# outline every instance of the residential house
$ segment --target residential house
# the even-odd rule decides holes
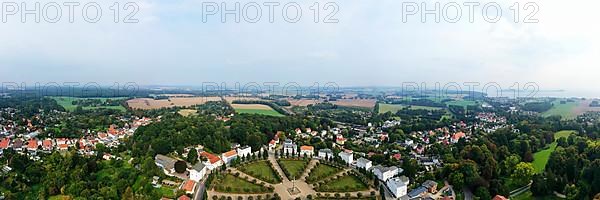
[[[465,133],[461,132],[457,132],[459,133],[455,133],[451,138],[451,142],[453,143],[457,143],[460,139],[465,137]]]
[[[190,169],[188,169],[190,179],[195,181],[198,182],[205,176],[207,170],[207,166],[200,162],[198,162]]]
[[[407,195],[407,191],[409,183],[409,179],[405,176],[403,176],[399,177],[391,178],[386,181],[386,185],[388,188],[392,193],[394,197],[399,198],[403,196]]]
[[[238,157],[237,151],[235,150],[231,150],[222,154],[222,160],[223,160],[225,164],[229,164],[230,162]]]
[[[318,157],[322,159],[328,159],[332,157],[333,157],[333,153],[331,149],[325,148],[327,149],[320,149],[318,153]]]
[[[297,152],[297,145],[292,142],[291,140],[287,139],[284,143],[283,147],[284,153],[284,155],[295,155]]]
[[[301,146],[300,149],[300,155],[303,156],[312,157],[314,153],[314,147],[312,146]]]
[[[276,145],[276,141],[274,140],[272,140],[270,141],[268,146],[269,150],[271,150],[275,149]]]
[[[223,165],[223,161],[217,156],[209,153],[205,151],[204,151],[199,154],[203,157],[207,159],[206,160],[205,162],[202,162],[207,166],[209,170],[212,170],[219,167]]]
[[[415,199],[426,193],[427,193],[427,188],[423,187],[424,186],[420,186],[412,190],[407,194],[410,200],[411,199]]]
[[[43,140],[42,145],[43,150],[47,151],[51,151],[53,148],[53,143],[51,139],[45,139],[47,140]]]
[[[162,168],[165,174],[168,175],[175,173],[174,165],[177,160],[164,155],[158,154],[155,157],[155,163],[158,167]]]
[[[2,138],[4,139],[0,140],[0,149],[5,150],[3,149],[8,149],[10,145],[10,138]]]
[[[37,151],[38,147],[38,143],[37,139],[33,138],[31,138],[28,142],[27,146],[27,150],[30,151]]]
[[[343,151],[338,154],[345,163],[349,165],[353,163],[353,152],[350,150],[345,150],[347,151]]]
[[[196,182],[192,180],[188,180],[184,182],[180,188],[180,189],[185,191],[186,194],[193,194],[195,190],[196,184]]]
[[[357,162],[356,166],[359,168],[360,168],[364,169],[368,171],[372,166],[372,161],[369,160],[361,157],[361,158],[358,159]]]
[[[425,181],[422,185],[422,186],[428,189],[426,190],[430,193],[436,193],[437,191],[437,182],[430,180]]]
[[[18,139],[15,139],[12,145],[12,148],[16,151],[22,151],[23,141],[21,139],[17,138]]]
[[[373,167],[372,171],[380,180],[385,181],[399,174],[399,168],[395,167],[397,166],[385,167],[381,165],[378,165]]]
[[[251,155],[252,151],[251,147],[249,146],[242,146],[244,147],[237,148],[237,153],[239,157],[249,157]]]

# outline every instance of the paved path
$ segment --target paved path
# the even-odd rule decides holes
[[[305,170],[299,179],[305,181],[306,179],[306,177],[308,177],[311,171],[316,165],[316,164],[320,162],[319,161],[315,159],[311,159]]]

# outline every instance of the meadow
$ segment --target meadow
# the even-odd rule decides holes
[[[75,110],[77,107],[77,105],[73,105],[73,101],[77,100],[88,99],[100,99],[104,101],[108,100],[106,99],[116,100],[125,99],[123,98],[118,98],[120,97],[114,98],[87,98],[67,97],[51,97],[51,99],[53,99],[61,106],[66,110],[71,112]],[[118,105],[120,106],[101,106],[95,107],[87,106],[81,107],[85,110],[98,109],[102,108],[107,109],[113,109],[123,111],[127,110],[126,109],[125,107]]]
[[[258,104],[231,104],[235,111],[238,113],[259,114],[273,116],[279,116],[277,117],[284,116],[284,115],[276,111],[272,108],[266,105]]]
[[[575,109],[579,106],[579,102],[577,101],[571,102],[567,102],[563,104],[560,103],[561,100],[557,100],[553,101],[553,107],[549,110],[542,113],[542,116],[546,117],[550,116],[554,116],[556,115],[560,116],[565,119],[573,119],[578,115],[575,111]]]
[[[554,142],[553,142],[545,149],[537,152],[533,154],[534,160],[532,163],[534,167],[536,173],[540,173],[543,172],[547,163],[551,153],[556,149],[557,143],[557,139],[565,137],[567,137],[572,134],[576,132],[574,131],[569,131],[565,130],[567,131],[560,131],[555,133],[554,136]]]

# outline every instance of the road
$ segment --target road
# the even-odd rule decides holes
[[[204,193],[206,188],[205,185],[207,178],[210,173],[208,170],[207,172],[203,178],[202,179],[200,183],[198,183],[198,187],[196,189],[195,194],[193,198],[195,200],[203,200]]]

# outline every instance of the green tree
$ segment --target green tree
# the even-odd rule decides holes
[[[518,184],[523,185],[528,184],[532,177],[535,173],[534,168],[532,164],[527,162],[521,162],[516,165],[514,170],[511,176]]]
[[[197,163],[198,159],[198,154],[196,149],[192,148],[188,153],[187,158],[186,160],[192,164],[192,165]]]

